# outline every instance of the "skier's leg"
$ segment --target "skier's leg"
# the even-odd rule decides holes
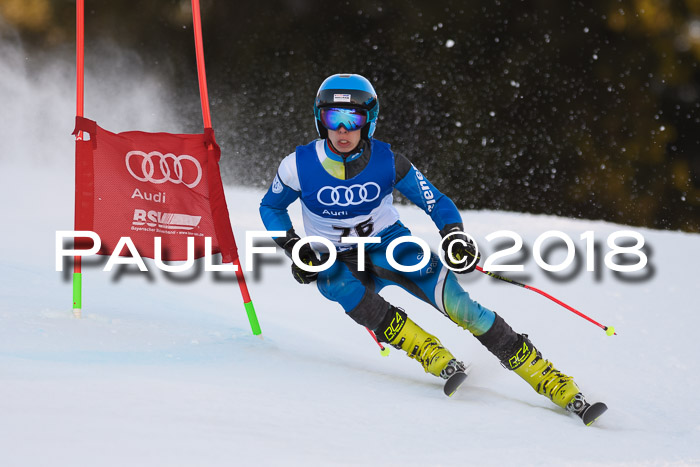
[[[329,269],[320,273],[317,282],[320,292],[328,299],[339,303],[353,320],[375,332],[378,339],[406,352],[409,357],[420,362],[425,371],[436,376],[447,378],[457,371],[464,370],[464,366],[444,347],[436,337],[425,331],[408,318],[404,311],[391,305],[377,293],[383,285],[370,274],[358,272],[354,263],[346,258],[346,262],[338,261]]]
[[[318,289],[325,298],[340,304],[347,314],[357,322],[372,330],[376,329],[384,319],[390,308],[390,304],[376,292],[376,284],[369,274],[360,275],[354,274],[345,262],[337,261],[330,268],[319,273],[317,280]]]
[[[580,391],[573,378],[558,371],[551,362],[543,358],[541,353],[533,345],[526,334],[518,334],[508,325],[502,317],[472,300],[459,284],[454,274],[450,272],[445,279],[444,296],[445,311],[452,320],[462,327],[472,332],[479,341],[500,360],[503,366],[512,370],[532,386],[535,391],[547,397],[561,407],[573,411],[577,395]]]
[[[437,338],[424,330],[410,319],[402,309],[391,306],[389,313],[375,331],[378,339],[406,352],[409,357],[419,362],[427,373],[447,379],[457,371],[464,371],[465,367],[463,363],[457,360],[449,350],[445,348]]]
[[[543,358],[541,353],[532,343],[526,334],[515,333],[512,328],[497,314],[493,326],[485,333],[476,338],[499,359],[504,367],[513,371],[531,385],[535,391],[547,397],[560,407],[571,410],[570,405],[580,391],[573,378],[557,370],[551,362]]]
[[[496,315],[493,311],[474,301],[458,282],[456,275],[443,266],[441,272],[445,274],[443,282],[436,285],[442,292],[442,303],[437,302],[434,306],[446,315],[453,321],[461,327],[469,331],[476,336],[482,335],[492,328]]]

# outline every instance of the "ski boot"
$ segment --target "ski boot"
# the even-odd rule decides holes
[[[438,377],[448,380],[444,391],[449,397],[466,378],[465,365],[456,359],[449,350],[444,347],[436,337],[426,332],[410,319],[402,309],[392,306],[383,322],[375,332],[379,340],[387,343],[398,349],[405,351],[408,356],[421,364],[426,372]]]
[[[532,386],[535,391],[549,398],[553,402],[564,409],[580,391],[572,377],[565,375],[555,368],[551,362],[543,358],[541,354],[533,345],[526,334],[521,334],[521,344],[514,354],[508,359],[507,366]]]
[[[522,345],[509,361],[510,368],[532,386],[535,391],[547,397],[559,406],[576,415],[588,426],[607,410],[607,406],[603,403],[599,402],[592,404],[588,403],[571,376],[567,376],[555,368],[552,363],[542,357],[541,353],[533,346],[526,334],[522,334]]]
[[[549,398],[553,403],[578,416],[589,426],[596,419],[608,408],[602,403],[588,404],[572,377],[557,370],[551,362],[543,358],[541,353],[534,346],[526,334],[516,334],[500,316],[496,315],[494,325],[483,335],[476,338],[498,357],[504,367],[513,371],[526,381],[536,392]]]

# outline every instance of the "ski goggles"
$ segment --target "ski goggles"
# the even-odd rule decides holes
[[[323,126],[328,130],[337,131],[342,126],[348,131],[354,131],[364,127],[367,122],[368,118],[366,110],[351,108],[322,108],[320,111],[320,119]]]

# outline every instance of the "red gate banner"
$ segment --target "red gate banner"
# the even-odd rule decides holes
[[[212,254],[221,253],[223,263],[230,263],[239,257],[231,226],[219,170],[220,151],[211,128],[205,128],[204,134],[175,134],[132,131],[115,134],[101,128],[92,120],[76,116],[76,128],[74,134],[87,133],[90,140],[76,140],[76,230],[95,231],[103,242],[100,254],[110,255],[121,237],[130,237],[142,257],[154,258],[154,237],[162,237],[161,259],[172,261],[187,261],[187,237],[194,237],[196,259],[205,255],[205,237],[212,238]],[[129,255],[126,248],[119,254]]]

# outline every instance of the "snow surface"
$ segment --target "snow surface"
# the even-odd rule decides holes
[[[473,371],[464,387],[450,399],[442,394],[442,383],[396,349],[384,359],[368,334],[310,286],[297,285],[282,254],[266,257],[247,277],[265,339],[252,336],[233,275],[198,271],[165,275],[148,259],[149,274],[130,269],[103,273],[105,258],[84,262],[83,319],[72,318],[70,273],[55,272],[55,231],[73,229],[72,121],[70,61],[31,74],[19,66],[0,71],[4,83],[18,84],[1,90],[3,123],[15,129],[0,140],[0,193],[3,215],[0,249],[0,466],[95,466],[382,465],[700,465],[699,376],[697,329],[700,325],[697,298],[700,235],[639,229],[650,248],[649,278],[638,282],[621,281],[599,262],[596,272],[581,271],[565,282],[552,280],[536,266],[531,253],[535,238],[548,230],[561,230],[571,236],[583,260],[582,232],[591,230],[604,249],[608,234],[628,227],[605,223],[501,212],[463,212],[467,228],[489,252],[495,249],[483,237],[502,229],[519,232],[529,250],[523,260],[527,282],[554,295],[606,325],[614,325],[620,335],[609,337],[600,329],[537,294],[475,273],[459,278],[475,299],[500,313],[517,331],[528,333],[537,347],[562,370],[573,375],[590,400],[604,400],[611,409],[591,428],[563,412],[498,363],[473,337],[397,287],[383,294],[441,340],[456,356],[472,363]],[[226,194],[241,254],[245,255],[245,232],[263,229],[256,209],[263,192],[230,187]],[[113,131],[158,128],[168,112],[145,114],[107,106],[87,105],[87,115]],[[406,224],[436,247],[438,236],[428,217],[414,206],[398,208]],[[34,134],[38,115],[44,133]],[[299,226],[300,213],[296,207],[292,213]]]
[[[251,336],[235,281],[204,272],[165,275],[148,259],[149,274],[130,269],[103,273],[104,259],[87,263],[84,275],[84,318],[72,319],[69,275],[54,271],[54,231],[72,229],[71,171],[4,165],[0,182],[5,221],[0,262],[0,465],[472,465],[690,464],[700,462],[700,429],[696,391],[698,386],[696,276],[690,268],[698,257],[699,236],[639,229],[652,249],[653,278],[637,284],[621,282],[605,269],[599,282],[584,270],[565,284],[546,279],[530,258],[525,264],[532,283],[620,332],[611,338],[601,330],[537,294],[475,274],[462,279],[472,296],[501,313],[516,330],[528,333],[535,344],[561,369],[572,374],[590,399],[606,401],[611,410],[589,429],[530,389],[523,381],[503,368],[477,341],[430,308],[395,287],[385,295],[473,367],[468,384],[450,399],[442,394],[441,383],[395,349],[384,359],[366,331],[345,316],[339,307],[323,298],[314,287],[297,285],[281,253],[269,257],[247,276],[265,340]],[[601,240],[621,226],[540,216],[491,212],[463,212],[476,238],[504,228],[519,232],[530,247],[537,235],[552,228],[567,232],[581,248],[580,233],[592,229]],[[256,207],[262,191],[229,189],[226,194],[242,255],[245,231],[262,229]],[[427,217],[416,208],[400,207],[401,215],[417,234],[436,244],[437,237]]]

